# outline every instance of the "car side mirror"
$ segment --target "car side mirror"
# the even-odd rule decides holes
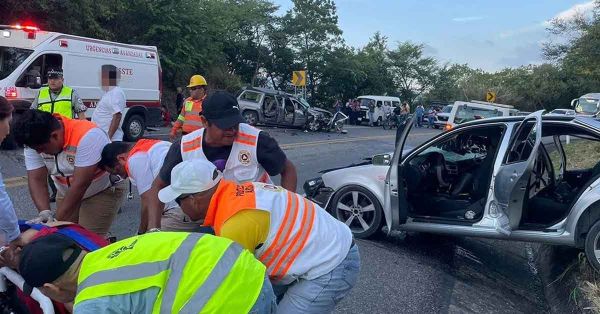
[[[41,76],[39,75],[27,75],[26,78],[27,83],[26,84],[27,87],[33,89],[38,89],[42,87],[42,83]]]
[[[392,159],[390,154],[381,154],[373,156],[372,160],[372,164],[375,165],[382,165],[389,166],[391,163],[391,159]]]

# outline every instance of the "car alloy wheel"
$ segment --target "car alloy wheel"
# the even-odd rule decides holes
[[[597,271],[595,272],[600,272],[600,219],[590,228],[587,234],[585,242],[585,252],[588,263]]]
[[[340,189],[334,198],[332,204],[332,211],[337,219],[343,222],[349,227],[356,238],[368,238],[372,236],[376,233],[381,230],[383,220],[382,217],[382,208],[376,197],[368,190],[359,186],[349,186],[344,188]]]
[[[246,123],[253,126],[257,124],[258,120],[258,116],[257,115],[254,111],[246,110],[243,114],[243,118],[245,119]]]

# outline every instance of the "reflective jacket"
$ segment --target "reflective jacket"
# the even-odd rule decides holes
[[[280,284],[288,284],[299,278],[310,280],[328,273],[340,264],[346,256],[352,243],[352,235],[350,229],[344,223],[337,220],[316,204],[301,196],[277,186],[255,182],[253,183],[236,184],[230,181],[222,180],[211,200],[204,223],[205,225],[213,227],[217,236],[221,236],[221,228],[226,221],[242,210],[253,209],[267,211],[270,215],[270,225],[266,241],[255,251],[255,255],[266,265],[268,274],[271,280]]]
[[[73,117],[72,97],[73,91],[70,87],[63,86],[61,90],[59,95],[53,100],[52,100],[49,87],[44,87],[40,89],[38,96],[38,110],[39,110],[51,113],[56,113],[69,118]]]
[[[155,287],[160,289],[159,297],[155,301],[152,313],[248,313],[258,298],[265,278],[265,267],[248,252],[230,240],[200,233],[158,232],[132,237],[87,254],[83,259],[78,279],[78,285],[75,306],[81,302],[106,296],[129,294]]]
[[[195,100],[190,97],[185,100],[183,105],[182,110],[178,118],[173,127],[172,131],[176,132],[180,127],[184,133],[190,133],[204,127],[200,117],[202,110],[203,99],[199,100]]]
[[[223,172],[224,178],[230,180],[240,183],[247,182],[253,182],[272,183],[270,176],[258,161],[257,152],[258,136],[261,130],[244,123],[240,123],[237,134]],[[201,159],[207,160],[202,148],[202,137],[204,134],[204,128],[183,136],[181,142],[182,160]]]
[[[56,185],[58,191],[64,196],[71,185],[71,181],[75,171],[75,159],[79,144],[82,138],[92,129],[97,128],[95,124],[86,120],[77,120],[59,116],[58,113],[54,116],[60,121],[63,126],[64,132],[64,144],[63,149],[58,155],[53,155],[42,153],[41,154],[48,171]],[[107,188],[111,185],[108,173],[97,168],[92,182],[84,194],[84,199],[97,194]]]

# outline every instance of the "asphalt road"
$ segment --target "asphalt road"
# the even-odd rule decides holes
[[[547,311],[543,296],[543,291],[534,264],[535,250],[532,244],[465,238],[457,238],[420,234],[395,233],[373,241],[358,240],[361,255],[362,267],[359,282],[352,291],[337,307],[336,313],[538,313]],[[318,176],[320,170],[349,165],[374,154],[393,151],[395,131],[373,128],[349,126],[347,134],[325,133],[307,133],[297,130],[265,128],[280,144],[292,162],[296,165],[299,176],[298,186],[299,192],[305,180]],[[0,166],[19,217],[28,218],[36,214],[27,190],[22,152],[0,152]],[[112,229],[113,235],[122,238],[135,233],[139,220],[139,199],[137,195],[132,201],[126,201]],[[416,129],[409,138],[408,146],[415,146],[438,134],[438,130]],[[151,137],[166,139],[168,131],[164,128],[147,134]]]

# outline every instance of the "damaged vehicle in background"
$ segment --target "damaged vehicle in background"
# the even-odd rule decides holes
[[[333,118],[333,114],[326,110],[318,108],[311,107],[305,99],[296,97],[294,95],[280,91],[263,88],[253,87],[242,90],[238,96],[239,109],[248,124],[253,125],[261,124],[268,125],[286,127],[304,128],[310,131],[316,131],[320,130],[322,125],[326,124]]]
[[[414,124],[410,123],[397,138],[395,152],[374,156],[370,162],[334,170],[324,171],[321,177],[309,180],[303,185],[307,197],[323,206],[336,218],[346,223],[357,238],[367,238],[381,232],[385,223],[388,230],[399,230],[536,242],[576,247],[584,250],[588,261],[596,270],[600,272],[600,160],[600,121],[585,117],[559,116],[542,116],[542,110],[526,116],[504,117],[472,121],[440,134],[413,149],[404,149],[406,140]]]

